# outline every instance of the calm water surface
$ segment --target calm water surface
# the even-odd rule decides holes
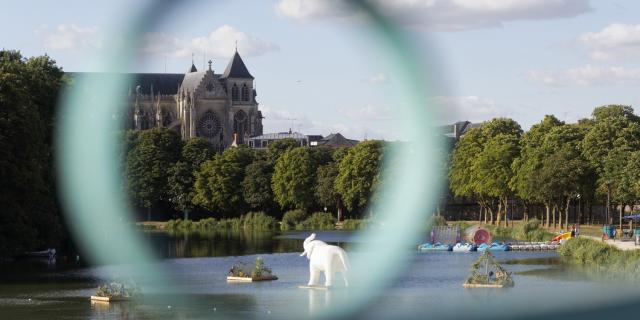
[[[125,266],[84,267],[78,264],[59,262],[54,265],[35,262],[0,263],[0,319],[86,319],[224,318],[304,318],[318,314],[337,301],[349,301],[349,291],[343,289],[327,290],[311,290],[297,288],[308,281],[308,261],[299,255],[302,250],[302,241],[310,232],[247,234],[222,233],[209,235],[169,235],[165,233],[147,232],[146,236],[161,259],[158,263],[172,283],[171,291],[144,285],[145,299],[132,303],[91,304],[88,298],[100,284]],[[589,281],[581,274],[561,265],[554,252],[501,252],[494,254],[513,275],[516,283],[514,288],[498,290],[467,290],[461,286],[469,273],[470,265],[478,258],[478,253],[415,253],[411,258],[408,269],[368,308],[364,318],[415,317],[431,315],[456,317],[483,314],[512,316],[518,307],[530,313],[548,308],[581,305],[595,301],[602,291],[602,284]],[[236,262],[252,262],[259,255],[278,277],[277,281],[248,284],[230,284],[225,281],[227,270]],[[318,232],[318,238],[345,247],[349,252],[351,232],[333,231],[329,232]],[[350,255],[358,255],[350,250]]]

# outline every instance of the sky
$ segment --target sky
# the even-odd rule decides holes
[[[570,123],[589,116],[594,107],[607,104],[640,105],[640,1],[536,0],[367,0],[375,4],[406,34],[424,64],[421,68],[432,85],[419,94],[441,115],[432,122],[443,124],[466,120],[478,123],[496,117],[509,117],[518,121],[525,130],[550,113]],[[265,133],[292,130],[308,134],[341,133],[351,139],[409,139],[396,130],[402,123],[399,110],[406,107],[402,94],[404,82],[393,59],[373,32],[363,12],[340,0],[205,1],[190,0],[168,12],[155,27],[143,32],[137,51],[139,57],[129,72],[183,73],[190,67],[193,53],[196,66],[201,69],[205,61],[212,58],[214,71],[221,74],[232,55],[237,41],[238,51],[255,79]],[[153,5],[154,1],[99,0],[35,1],[4,2],[0,15],[0,48],[20,50],[25,56],[48,54],[66,71],[97,71],[95,59],[118,39],[123,26],[135,19],[137,11]]]

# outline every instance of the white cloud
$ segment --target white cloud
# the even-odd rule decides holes
[[[640,54],[640,24],[636,25],[613,23],[597,32],[584,33],[578,37],[578,42],[590,51],[590,57],[594,59],[609,59],[622,57],[637,56]]]
[[[527,78],[531,81],[550,86],[594,86],[617,85],[633,85],[640,84],[640,68],[610,67],[602,67],[588,65],[559,71],[543,70],[535,70],[527,72]]]
[[[102,42],[99,36],[97,27],[93,26],[83,27],[72,24],[60,24],[54,28],[44,25],[40,26],[34,33],[42,38],[45,48],[60,51],[78,51],[98,49],[102,47]]]
[[[349,119],[359,121],[386,121],[394,119],[393,114],[393,110],[388,107],[382,107],[370,105],[368,105],[358,108],[352,108],[340,109],[339,112],[343,115]]]
[[[378,73],[373,75],[366,80],[369,84],[376,85],[381,84],[385,84],[389,82],[389,78],[388,77],[385,73],[380,72]]]
[[[235,50],[236,40],[238,47],[238,51],[244,56],[258,56],[271,51],[279,49],[277,45],[248,34],[228,25],[224,25],[212,31],[209,35],[185,40],[162,33],[150,33],[145,35],[145,41],[142,51],[149,54],[165,55],[178,58],[190,57],[192,53],[201,53],[206,50],[207,55],[218,58],[225,58],[231,56]]]
[[[437,96],[428,99],[428,101],[440,115],[440,121],[445,124],[452,123],[457,121],[466,120],[473,122],[481,122],[489,120],[496,117],[504,117],[512,115],[513,111],[499,106],[491,99],[474,96]]]
[[[297,20],[306,20],[330,18],[348,17],[356,13],[355,12],[354,8],[349,4],[343,0],[281,0],[276,6],[276,12],[283,16]]]
[[[540,20],[571,17],[590,11],[589,0],[368,0],[380,8],[380,11],[394,19],[398,23],[406,26],[423,27],[437,31],[454,31],[492,27],[499,27],[508,22],[524,20]],[[344,18],[360,16],[361,12],[351,6],[344,0],[280,0],[276,7],[276,11],[281,15],[299,21],[333,18]]]

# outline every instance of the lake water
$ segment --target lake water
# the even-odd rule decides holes
[[[321,314],[336,303],[353,299],[348,289],[316,290],[300,289],[308,280],[308,259],[299,256],[302,250],[302,241],[310,232],[291,232],[280,234],[243,234],[185,235],[171,236],[164,233],[149,232],[145,234],[161,259],[156,263],[171,281],[170,289],[142,286],[146,296],[140,301],[127,303],[93,304],[87,299],[108,274],[116,274],[126,266],[83,267],[79,264],[59,261],[55,266],[37,262],[17,262],[0,264],[0,319],[48,319],[54,318],[75,319],[93,319],[224,318],[254,318],[258,319],[303,318]],[[494,254],[507,270],[514,273],[515,288],[494,290],[480,289],[464,289],[461,285],[469,274],[470,266],[478,257],[478,253],[419,253],[412,254],[407,270],[375,300],[363,308],[362,318],[405,318],[430,316],[455,318],[473,316],[492,318],[503,316],[526,315],[562,308],[602,304],[602,293],[609,289],[601,283],[591,281],[583,274],[560,264],[555,252],[499,252]],[[253,262],[259,255],[273,270],[280,280],[268,282],[235,284],[225,282],[226,273],[232,265],[240,261]],[[318,238],[345,247],[351,256],[358,254],[349,250],[352,232],[318,232]],[[619,289],[611,294],[622,294]]]

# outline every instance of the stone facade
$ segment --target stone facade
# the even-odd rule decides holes
[[[141,130],[157,127],[165,127],[179,132],[184,140],[196,137],[205,138],[220,152],[233,144],[246,144],[250,137],[261,135],[263,130],[262,123],[262,115],[258,108],[254,86],[254,79],[248,71],[237,51],[222,74],[217,74],[211,69],[211,60],[207,71],[198,71],[193,63],[187,74],[137,74],[133,86],[136,90],[130,90],[129,97],[130,111],[128,127],[135,130]]]

